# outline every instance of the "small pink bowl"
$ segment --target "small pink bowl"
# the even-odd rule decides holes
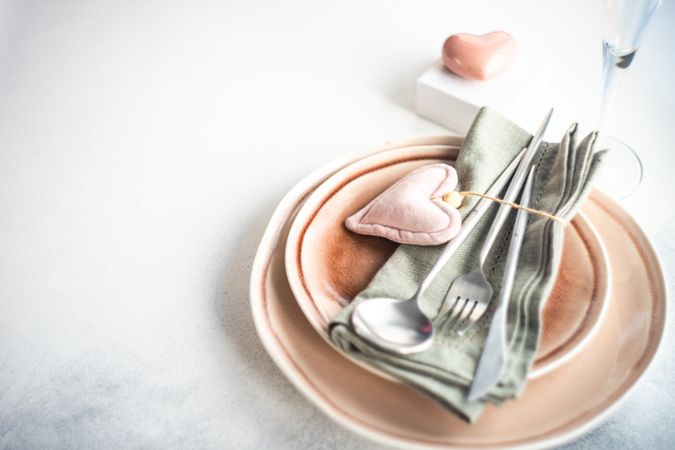
[[[459,139],[456,145],[432,145],[397,148],[365,158],[339,171],[319,186],[308,198],[296,216],[288,236],[285,253],[286,273],[295,297],[308,320],[321,336],[330,342],[327,331],[330,322],[367,284],[396,248],[397,244],[382,238],[358,235],[346,229],[344,220],[365,205],[394,182],[420,166],[440,162],[453,163],[459,149]],[[543,328],[539,351],[529,378],[538,377],[568,361],[588,342],[599,326],[607,308],[609,295],[609,269],[605,250],[591,223],[581,214],[572,221],[566,232],[562,262],[557,281],[543,311]]]

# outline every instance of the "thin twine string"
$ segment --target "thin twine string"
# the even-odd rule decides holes
[[[435,198],[440,198],[447,203],[453,204],[453,206],[457,207],[461,204],[461,200],[466,196],[474,196],[491,200],[497,203],[507,205],[513,208],[525,211],[532,214],[538,215],[545,218],[556,221],[560,223],[565,223],[564,219],[544,211],[523,206],[513,202],[508,201],[481,193],[472,191],[462,191],[460,192],[454,191]]]

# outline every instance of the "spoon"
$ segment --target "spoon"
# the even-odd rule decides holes
[[[419,307],[419,300],[431,284],[433,280],[494,202],[482,198],[463,223],[461,230],[445,247],[438,259],[411,298],[404,300],[381,297],[364,300],[355,307],[351,316],[351,322],[356,334],[383,350],[404,355],[423,351],[430,347],[433,341],[434,329],[431,321]],[[509,165],[485,194],[494,197],[501,193],[514,173],[526,150],[523,150]]]

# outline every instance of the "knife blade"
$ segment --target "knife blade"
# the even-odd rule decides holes
[[[472,401],[481,397],[497,384],[506,365],[506,356],[507,350],[506,337],[508,302],[511,296],[517,266],[524,235],[527,225],[528,213],[522,209],[517,212],[504,270],[501,289],[498,296],[495,300],[495,308],[491,321],[489,329],[467,398]],[[535,167],[531,167],[520,200],[520,205],[527,207],[530,203]]]

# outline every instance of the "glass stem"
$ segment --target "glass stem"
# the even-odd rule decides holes
[[[635,51],[624,55],[615,55],[609,48],[607,44],[603,44],[603,90],[599,121],[599,130],[605,133],[608,124],[610,112],[619,86],[625,74],[626,70],[630,65],[635,54]]]

